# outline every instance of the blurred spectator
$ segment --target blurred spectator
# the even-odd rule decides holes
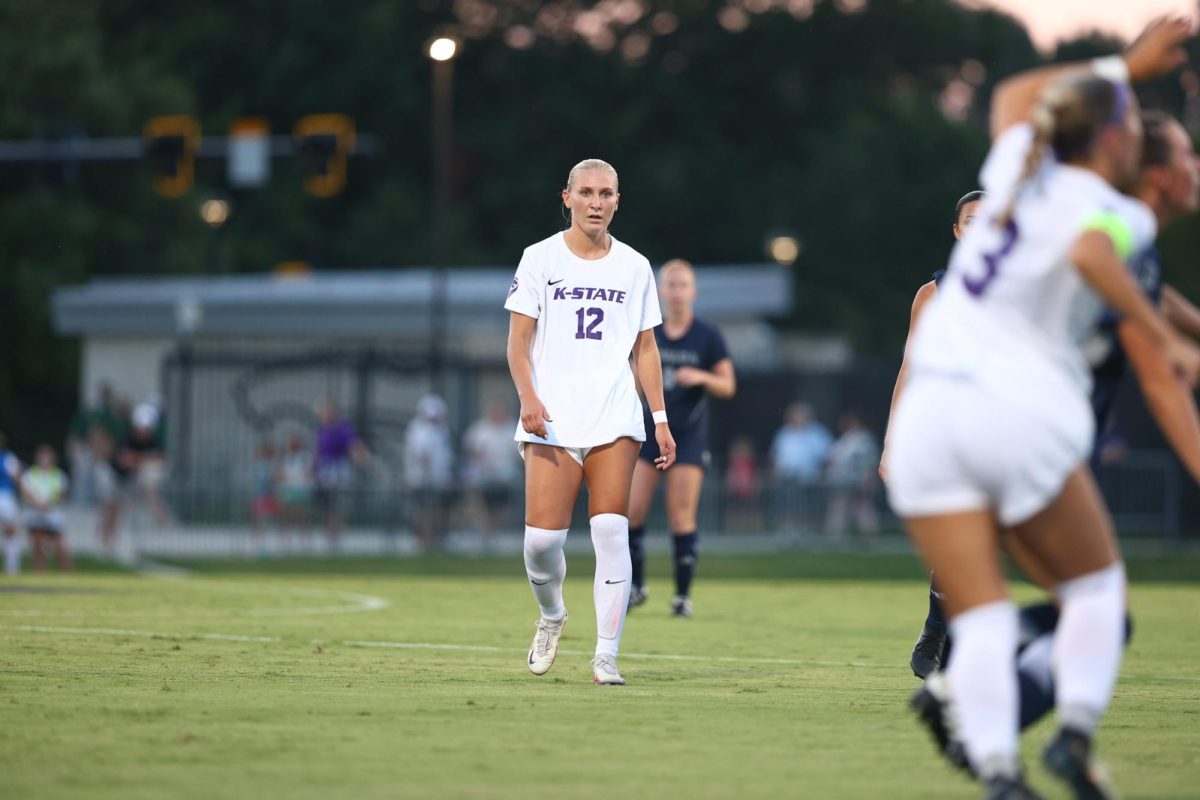
[[[16,575],[20,572],[21,552],[21,542],[17,535],[17,527],[19,519],[18,500],[18,491],[21,467],[19,460],[8,449],[5,435],[0,432],[0,528],[3,532],[4,560],[6,575]]]
[[[751,440],[745,437],[737,437],[731,442],[725,476],[726,516],[726,526],[731,529],[749,530],[754,531],[762,527],[761,504],[761,472]]]
[[[45,559],[47,547],[53,549],[60,571],[72,571],[72,563],[65,545],[65,520],[61,507],[67,497],[68,481],[66,474],[58,467],[56,454],[51,446],[44,444],[37,448],[34,465],[24,473],[21,479],[22,496],[26,505],[26,524],[32,543],[34,572],[45,571]]]
[[[490,405],[486,416],[477,420],[468,428],[463,441],[465,460],[463,471],[464,485],[476,495],[483,508],[482,529],[488,540],[506,520],[507,513],[512,503],[514,489],[521,479],[523,463],[514,442],[513,435],[517,422],[510,414],[505,404],[497,402]]]
[[[132,431],[123,448],[126,454],[126,466],[132,473],[137,492],[149,508],[157,525],[164,526],[168,521],[168,511],[162,495],[162,487],[167,477],[167,465],[165,451],[165,431],[161,412],[157,406],[149,402],[139,404],[132,412]]]
[[[839,424],[840,435],[829,452],[826,475],[829,492],[829,506],[826,522],[826,534],[838,539],[847,532],[850,520],[854,520],[860,534],[873,535],[878,532],[878,518],[875,503],[877,484],[877,468],[880,458],[880,448],[875,438],[855,413],[842,414]]]
[[[80,505],[89,505],[100,502],[95,484],[97,463],[111,458],[111,451],[107,451],[98,457],[95,451],[97,438],[94,432],[100,431],[108,442],[118,442],[123,440],[127,434],[128,422],[110,385],[101,383],[91,404],[79,408],[70,421],[67,440],[67,452],[71,473],[71,501]]]
[[[305,439],[299,433],[294,433],[289,438],[280,462],[278,475],[279,527],[282,547],[286,549],[286,536],[289,527],[295,527],[302,536],[307,537],[310,521],[312,496],[314,483],[312,455],[309,451]]]
[[[277,496],[278,468],[275,445],[270,439],[262,439],[257,448],[251,470],[251,481],[253,488],[253,496],[250,509],[251,521],[260,556],[266,555],[263,539],[266,524],[278,522],[279,515],[279,501]]]
[[[440,541],[447,528],[451,485],[453,474],[453,449],[450,435],[446,422],[447,407],[441,397],[429,393],[419,400],[416,415],[407,428],[404,445],[404,465],[405,481],[412,500],[415,516],[415,526],[418,537],[426,551],[432,550]]]
[[[316,406],[318,423],[315,434],[316,444],[313,465],[316,504],[323,521],[331,549],[336,550],[339,546],[343,525],[342,507],[345,495],[353,482],[355,465],[365,467],[370,461],[371,457],[353,424],[342,416],[332,400],[326,398]]]
[[[777,516],[782,527],[809,527],[814,520],[820,498],[819,485],[823,466],[833,441],[827,429],[814,419],[811,407],[805,403],[794,403],[786,410],[784,426],[775,435],[770,452],[772,476],[775,487]]]

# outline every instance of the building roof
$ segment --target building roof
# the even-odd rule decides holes
[[[61,334],[168,337],[190,332],[222,336],[391,336],[420,335],[430,329],[438,271],[416,268],[337,272],[315,272],[299,277],[282,277],[266,274],[203,278],[138,277],[97,279],[83,285],[57,289],[52,298],[54,326]],[[792,278],[789,268],[775,265],[698,266],[699,293],[695,309],[699,315],[717,320],[756,319],[789,313],[792,305]],[[512,267],[496,268],[451,268],[446,272],[447,326],[449,330],[504,330],[508,321],[502,304],[512,278]]]

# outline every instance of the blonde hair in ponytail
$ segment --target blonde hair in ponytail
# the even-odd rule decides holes
[[[1047,153],[1052,153],[1061,162],[1070,162],[1087,157],[1100,132],[1106,125],[1119,122],[1124,112],[1128,89],[1090,72],[1077,72],[1062,78],[1044,89],[1031,115],[1034,137],[1019,177],[1004,209],[996,218],[997,226],[1004,228],[1011,222],[1018,198],[1024,186],[1036,173]]]
[[[995,220],[998,227],[1004,228],[1012,221],[1017,200],[1024,186],[1034,175],[1047,154],[1055,133],[1058,106],[1062,103],[1062,92],[1055,90],[1061,87],[1058,83],[1045,90],[1033,110],[1030,119],[1034,133],[1033,140],[1025,158],[1022,169],[1004,208]]]

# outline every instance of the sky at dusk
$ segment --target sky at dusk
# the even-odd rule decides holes
[[[1021,19],[1029,28],[1035,44],[1042,50],[1051,50],[1056,41],[1089,30],[1118,34],[1127,40],[1135,36],[1151,18],[1166,13],[1181,13],[1197,19],[1197,0],[962,0],[964,4],[973,7],[991,6],[1005,11]]]

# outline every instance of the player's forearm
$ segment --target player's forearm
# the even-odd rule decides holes
[[[642,388],[645,399],[651,411],[665,410],[661,361],[659,353],[656,346],[639,348],[636,359],[636,366],[635,375]]]
[[[1118,330],[1119,338],[1137,378],[1148,408],[1168,442],[1195,480],[1200,481],[1200,420],[1193,397],[1185,384],[1176,377],[1169,363],[1153,347],[1142,333],[1124,321]]]
[[[1111,240],[1106,234],[1096,231],[1090,231],[1077,241],[1072,250],[1072,259],[1084,280],[1097,292],[1106,303],[1147,334],[1156,346],[1161,348],[1166,346],[1172,335],[1165,321],[1152,306],[1114,251]]]
[[[529,340],[522,341],[523,337],[510,333],[507,349],[507,359],[513,381],[519,398],[523,399],[535,396],[532,365],[529,353]]]
[[[1200,338],[1200,309],[1193,304],[1170,285],[1164,285],[1162,290],[1161,309],[1168,322],[1178,331],[1194,338]]]
[[[722,399],[727,399],[733,397],[736,392],[736,378],[731,374],[722,374],[714,371],[705,373],[705,379],[704,383],[706,391],[715,397]]]
[[[1067,74],[1087,68],[1088,62],[1074,62],[1026,71],[1005,79],[994,90],[990,115],[991,125],[991,135],[994,140],[1009,127],[1028,120],[1043,89],[1048,85]]]
[[[1200,420],[1192,397],[1185,384],[1172,376],[1165,376],[1149,387],[1142,386],[1148,407],[1167,441],[1195,481],[1200,482]]]
[[[890,434],[892,421],[898,401],[906,381],[908,367],[907,360],[904,359],[899,370],[894,388],[885,431],[884,442],[885,449],[887,442],[887,438]]]

